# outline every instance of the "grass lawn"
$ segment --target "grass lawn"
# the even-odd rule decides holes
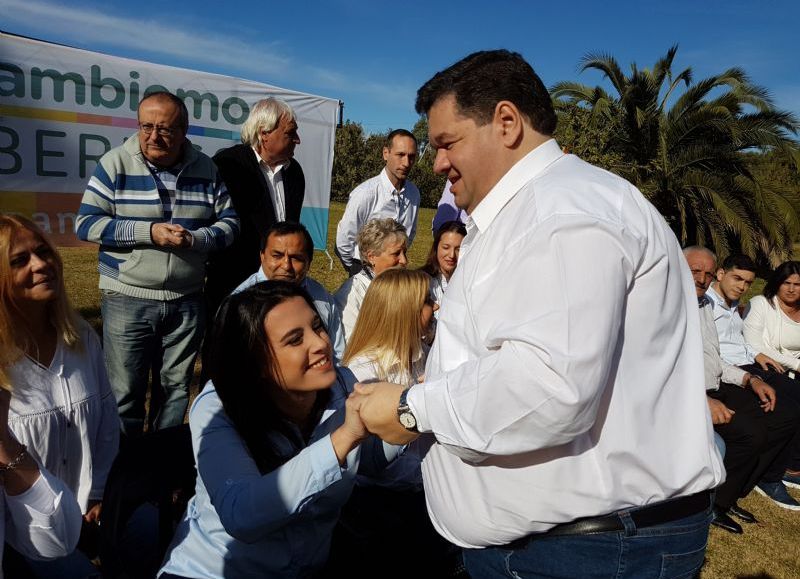
[[[800,578],[800,513],[777,508],[767,499],[753,492],[739,504],[755,514],[760,522],[755,525],[745,525],[745,535],[734,535],[712,527],[706,558],[707,562],[702,574],[702,579],[754,578],[763,579]],[[74,305],[96,328],[100,327],[99,300],[96,247],[60,248],[64,260],[67,289]],[[330,220],[328,246],[333,262],[322,252],[316,251],[310,274],[330,291],[335,291],[347,276],[333,253],[335,242],[335,229],[345,206],[334,202],[330,209]],[[409,267],[414,268],[421,266],[426,257],[432,241],[430,226],[434,211],[430,209],[421,209],[417,238],[409,251]],[[762,283],[752,289],[749,296],[759,292]],[[790,489],[795,498],[800,499],[798,491]]]

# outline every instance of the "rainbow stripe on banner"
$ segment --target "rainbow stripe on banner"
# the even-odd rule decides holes
[[[4,116],[82,124],[98,125],[134,129],[138,129],[138,121],[134,118],[110,116],[70,111],[6,105],[0,105],[0,115]],[[239,132],[209,127],[190,125],[188,135],[221,139],[238,142],[240,138]]]

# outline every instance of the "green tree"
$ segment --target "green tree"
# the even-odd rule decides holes
[[[622,160],[621,154],[614,150],[614,143],[615,135],[620,128],[620,121],[621,115],[615,113],[602,122],[596,122],[592,111],[586,108],[570,102],[556,101],[555,105],[558,118],[558,123],[555,135],[557,141],[567,152],[577,155],[589,163],[602,167],[608,170],[613,170],[621,164]]]
[[[350,191],[363,180],[363,169],[360,161],[366,157],[366,139],[362,125],[348,120],[336,130],[332,173],[331,192],[331,199],[335,201],[346,202]]]
[[[418,142],[418,159],[414,167],[409,175],[409,179],[419,188],[421,196],[421,207],[436,207],[441,196],[446,180],[446,176],[434,174],[433,168],[436,152],[428,143],[428,125],[426,117],[420,116],[412,131]]]
[[[550,91],[560,108],[571,105],[584,107],[594,128],[609,122],[617,124],[604,153],[619,159],[610,168],[634,183],[664,216],[683,244],[703,243],[721,253],[743,251],[773,265],[791,255],[793,242],[800,232],[800,204],[797,192],[756,177],[747,161],[747,153],[772,150],[781,155],[797,155],[798,145],[792,138],[800,128],[795,115],[775,108],[766,90],[751,83],[742,69],[731,68],[720,74],[695,82],[690,67],[674,75],[672,67],[678,46],[674,46],[650,69],[640,69],[632,63],[630,74],[625,75],[616,60],[608,54],[589,55],[582,61],[582,70],[601,71],[611,84],[611,92],[600,86],[593,87],[573,82],[559,82]]]

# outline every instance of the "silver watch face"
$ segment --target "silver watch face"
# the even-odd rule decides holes
[[[407,429],[412,429],[416,427],[416,420],[412,413],[408,412],[402,412],[399,416],[399,420],[403,427]]]

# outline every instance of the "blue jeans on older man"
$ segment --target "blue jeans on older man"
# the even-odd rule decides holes
[[[695,577],[703,565],[711,515],[711,500],[705,511],[667,523],[637,529],[629,513],[635,510],[620,511],[619,516],[626,530],[583,535],[567,535],[533,538],[523,546],[515,549],[500,547],[464,550],[465,565],[471,577],[484,579],[501,578],[525,579],[542,577],[559,578],[674,579]]]
[[[169,301],[136,298],[112,291],[103,290],[101,302],[104,353],[111,386],[116,396],[123,432],[129,436],[137,436],[143,433],[145,414],[145,402],[149,373],[153,369],[153,389],[150,412],[152,428],[159,429],[182,424],[188,406],[189,390],[197,354],[203,337],[205,322],[204,304],[201,293],[194,294]]]

